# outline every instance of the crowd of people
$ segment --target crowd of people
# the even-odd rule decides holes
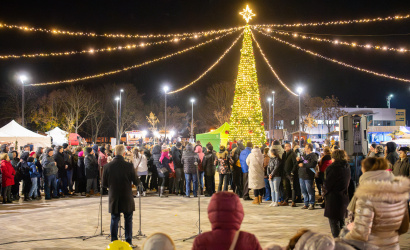
[[[297,207],[297,203],[302,203],[301,209],[314,210],[317,203],[324,208],[324,216],[328,218],[333,238],[344,239],[340,242],[332,239],[333,245],[342,244],[354,245],[363,244],[373,247],[399,249],[398,235],[407,231],[409,224],[408,198],[410,189],[410,164],[407,154],[409,147],[398,148],[393,142],[389,142],[384,148],[379,145],[371,145],[369,154],[362,162],[361,175],[357,191],[352,175],[352,167],[345,151],[330,143],[321,149],[311,143],[306,142],[302,148],[296,143],[287,142],[283,144],[276,140],[270,145],[255,146],[250,142],[234,141],[215,149],[210,142],[204,146],[198,141],[194,144],[186,142],[176,142],[172,147],[165,143],[153,145],[145,144],[134,148],[126,147],[123,160],[132,165],[138,180],[130,181],[138,189],[135,197],[155,193],[163,199],[171,195],[188,198],[203,195],[212,198],[208,209],[209,213],[216,211],[213,202],[226,202],[239,202],[239,197],[258,206],[264,201],[269,201],[271,207],[286,206]],[[107,185],[102,184],[104,166],[112,162],[116,154],[109,144],[73,148],[67,144],[44,149],[40,147],[34,150],[32,145],[26,145],[20,152],[10,151],[7,144],[1,146],[1,155],[2,191],[3,203],[10,203],[21,198],[25,201],[40,199],[43,190],[46,200],[68,197],[73,195],[90,197],[107,194]],[[194,243],[194,249],[204,249],[201,244],[209,244],[210,240],[201,240],[201,236],[216,240],[211,244],[222,244],[211,234],[202,234]],[[316,237],[326,237],[310,231],[302,231],[298,237],[314,244],[310,239]],[[256,237],[241,233],[238,243],[249,240],[251,245],[259,246]],[[237,237],[238,225],[229,227],[231,238]],[[240,225],[242,209],[231,219]],[[215,223],[211,221],[214,230],[224,230],[225,225]],[[219,184],[216,188],[215,175],[219,180]],[[226,204],[226,208],[238,205]],[[316,189],[320,198],[316,200]],[[249,193],[253,190],[253,200]]]

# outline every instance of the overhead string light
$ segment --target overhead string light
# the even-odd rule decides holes
[[[334,59],[327,57],[317,53],[310,50],[304,49],[296,45],[280,39],[280,38],[273,36],[267,34],[258,30],[256,30],[260,33],[277,41],[285,44],[291,46],[291,47],[302,51],[312,55],[326,60],[343,66],[361,71],[367,73],[377,76],[396,80],[406,82],[410,82],[410,79],[407,79],[394,76],[382,73],[380,73],[362,68]]]
[[[132,34],[106,33],[102,34],[83,32],[77,32],[64,30],[54,29],[41,28],[37,28],[26,26],[16,25],[12,24],[0,23],[0,28],[15,29],[28,32],[40,32],[52,34],[57,35],[84,36],[91,37],[96,37],[119,38],[167,38],[171,37],[200,36],[206,36],[215,34],[219,34],[227,32],[236,31],[241,29],[244,27],[234,27],[225,29],[205,31],[195,32],[178,33],[168,34]]]
[[[233,33],[234,33],[234,30],[223,35],[214,38],[193,46],[187,48],[167,55],[138,64],[107,72],[82,77],[57,81],[38,83],[31,84],[31,86],[54,85],[56,84],[69,83],[87,80],[111,75],[137,68],[156,62],[187,52],[202,46],[213,42]]]
[[[254,41],[260,52],[268,66],[272,72],[273,74],[280,83],[287,91],[296,96],[299,96],[291,90],[280,78],[269,62],[260,46],[257,40],[256,40],[254,35],[252,31],[251,30],[251,34]]]
[[[361,44],[360,44],[353,42],[351,43],[343,41],[337,40],[314,37],[308,36],[301,34],[298,32],[290,32],[272,29],[262,29],[258,28],[259,31],[266,32],[273,32],[280,35],[289,36],[296,38],[306,39],[317,42],[324,42],[333,44],[338,45],[342,45],[352,47],[357,47],[367,49],[371,49],[385,51],[392,51],[402,53],[406,53],[410,52],[410,50],[405,48],[394,48],[381,45]]]
[[[238,41],[242,36],[243,35],[243,31],[235,40],[225,52],[218,58],[216,62],[215,62],[204,72],[197,78],[193,81],[183,87],[180,88],[174,91],[167,93],[169,94],[173,94],[181,91],[191,86],[201,79],[202,78],[219,63],[224,57],[232,48]]]
[[[53,52],[47,53],[42,52],[30,54],[12,55],[14,54],[8,55],[0,55],[0,59],[7,59],[30,58],[41,57],[64,56],[68,56],[78,54],[92,54],[104,52],[120,51],[129,50],[133,50],[139,48],[170,43],[187,40],[188,39],[197,39],[199,36],[194,37],[171,38],[173,39],[153,42],[148,42],[146,43],[142,42],[138,44],[134,43],[132,44],[128,44],[121,46],[101,48],[99,49],[92,49],[76,51]],[[229,32],[224,32],[227,33]]]
[[[384,17],[370,18],[359,19],[347,20],[340,20],[324,22],[314,22],[306,23],[284,24],[269,24],[253,25],[253,27],[296,27],[315,26],[319,26],[338,25],[357,24],[364,23],[368,23],[379,22],[388,21],[399,20],[408,19],[410,18],[410,14],[406,14],[408,15],[400,15]]]

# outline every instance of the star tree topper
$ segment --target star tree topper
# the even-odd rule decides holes
[[[246,21],[248,23],[251,18],[252,20],[253,15],[254,17],[255,15],[249,7],[247,4],[246,9],[243,9],[243,12],[238,13],[243,16],[243,17]]]

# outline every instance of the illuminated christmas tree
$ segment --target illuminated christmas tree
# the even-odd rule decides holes
[[[236,83],[234,99],[230,121],[230,125],[229,138],[231,141],[236,140],[244,140],[244,143],[251,141],[254,145],[258,145],[260,146],[266,142],[265,138],[265,134],[260,97],[256,70],[252,44],[252,37],[250,28],[247,24],[244,31],[244,35],[240,61]],[[248,7],[241,13],[248,22],[253,14]]]

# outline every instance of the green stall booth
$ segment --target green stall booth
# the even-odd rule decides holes
[[[218,151],[218,150],[221,144],[222,145],[226,146],[226,145],[228,141],[229,131],[230,127],[228,123],[224,123],[222,126],[217,129],[213,131],[208,133],[198,134],[196,136],[196,141],[201,141],[201,143],[204,147],[209,141],[211,143],[214,149],[214,150]]]

